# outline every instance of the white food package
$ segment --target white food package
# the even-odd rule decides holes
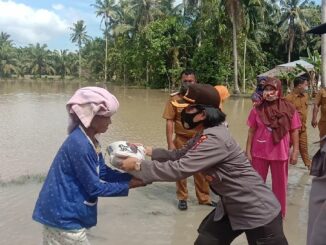
[[[120,166],[121,160],[127,157],[134,157],[140,160],[145,160],[145,148],[141,145],[139,145],[131,144],[126,141],[118,141],[111,143],[107,148],[107,152],[108,152],[111,165],[115,167],[120,169]],[[130,173],[134,175],[133,173],[138,171],[131,171]]]

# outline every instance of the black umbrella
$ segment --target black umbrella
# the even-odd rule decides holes
[[[319,35],[326,33],[326,23],[322,24],[313,28],[306,32],[306,33],[315,34],[321,34]]]

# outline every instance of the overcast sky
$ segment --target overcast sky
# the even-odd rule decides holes
[[[64,49],[75,50],[76,46],[70,42],[70,36],[72,24],[81,19],[85,21],[88,35],[94,37],[102,35],[100,28],[100,18],[96,18],[95,14],[95,10],[91,5],[96,1],[84,0],[0,0],[0,32],[5,32],[9,34],[14,42],[17,46],[25,46],[31,43],[34,44],[38,42],[42,44],[46,43],[50,49]],[[180,3],[183,0],[176,0],[176,3]],[[320,0],[315,1],[320,4]]]

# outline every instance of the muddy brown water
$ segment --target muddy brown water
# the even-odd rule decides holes
[[[28,245],[41,244],[41,225],[31,220],[32,211],[41,185],[39,181],[46,173],[56,152],[66,136],[67,117],[65,107],[65,103],[77,88],[79,84],[72,84],[44,82],[0,82],[0,89],[0,160],[1,164],[0,179],[0,245],[24,244]],[[130,191],[129,197],[101,198],[99,202],[98,219],[98,224],[88,232],[91,243],[95,245],[109,244],[152,245],[184,245],[193,244],[197,234],[196,230],[200,222],[211,209],[211,207],[197,205],[192,181],[189,177],[189,191],[190,195],[188,212],[181,212],[177,210],[174,183],[155,183],[149,186]],[[169,94],[161,90],[129,89],[108,86],[109,90],[116,95],[120,103],[120,108],[118,112],[113,118],[113,123],[101,138],[103,146],[117,140],[127,140],[162,147],[166,147],[165,134],[165,122],[162,118],[162,112]],[[290,244],[305,245],[307,218],[307,208],[311,179],[301,160],[296,166],[290,166],[289,175],[288,211],[284,224],[286,234]],[[247,135],[246,119],[252,103],[246,98],[230,98],[224,106],[231,132],[240,145],[244,147]],[[318,146],[310,144],[318,138],[318,131],[309,127],[310,155],[314,155]],[[244,236],[235,240],[232,244],[246,244]]]

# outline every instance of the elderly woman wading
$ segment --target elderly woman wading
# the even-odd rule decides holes
[[[116,171],[109,168],[105,164],[100,145],[97,139],[97,135],[106,132],[111,122],[111,116],[118,110],[119,104],[116,97],[103,88],[93,87],[87,87],[78,89],[66,105],[70,119],[68,130],[68,136],[60,148],[53,161],[36,203],[33,215],[34,220],[43,224],[43,244],[46,245],[58,244],[62,245],[69,244],[75,244],[88,245],[89,243],[86,234],[86,229],[96,225],[97,221],[97,205],[98,197],[123,196],[127,196],[130,188],[143,185],[141,181],[134,178],[129,174]]]

